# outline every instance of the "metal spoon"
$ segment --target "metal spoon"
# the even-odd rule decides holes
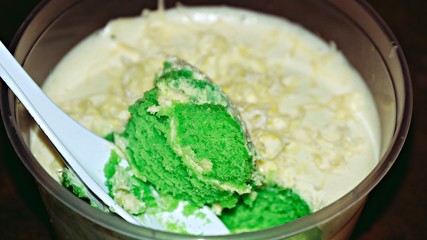
[[[21,102],[52,143],[63,157],[66,163],[78,176],[90,191],[112,210],[128,222],[145,227],[161,230],[167,230],[164,221],[159,221],[159,216],[155,216],[144,214],[143,220],[128,213],[116,202],[108,195],[108,190],[105,185],[106,179],[104,175],[103,168],[105,164],[109,159],[112,150],[120,152],[114,144],[96,135],[85,128],[75,121],[64,112],[54,103],[50,100],[19,64],[5,46],[0,41],[0,76]],[[200,210],[206,215],[203,219],[192,216],[184,216],[182,212],[183,204],[182,202],[179,208],[172,212],[168,213],[163,213],[162,217],[167,217],[176,222],[181,223],[186,227],[186,231],[193,234],[214,235],[228,234],[229,232],[225,226],[209,208],[205,207]]]

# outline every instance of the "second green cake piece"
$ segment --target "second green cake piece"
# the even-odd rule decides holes
[[[131,116],[121,137],[126,140],[126,150],[130,164],[138,178],[153,184],[160,193],[172,194],[176,198],[190,201],[199,206],[207,204],[218,204],[222,207],[231,208],[236,205],[239,195],[250,192],[253,186],[260,185],[256,164],[257,155],[247,133],[243,122],[225,94],[201,72],[188,64],[176,58],[170,58],[165,62],[163,72],[156,77],[155,86],[152,90],[145,92],[144,96],[129,108]]]

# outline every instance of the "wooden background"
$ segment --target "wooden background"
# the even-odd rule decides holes
[[[395,164],[383,180],[373,191],[352,236],[352,239],[427,239],[427,165],[427,32],[426,28],[427,16],[427,0],[369,0],[368,2],[373,6],[388,24],[401,44],[407,59],[412,78],[414,90],[414,111],[411,129],[404,148]],[[2,123],[0,129],[0,239],[54,239],[52,229],[32,177],[16,156],[8,140]],[[25,17],[37,3],[37,0],[0,0],[0,40],[7,44]]]

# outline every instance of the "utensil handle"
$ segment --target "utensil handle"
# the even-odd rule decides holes
[[[69,156],[73,162],[74,156],[67,147],[68,140],[77,137],[76,132],[70,131],[75,127],[79,127],[77,122],[69,120],[69,116],[58,107],[38,86],[16,60],[4,45],[0,41],[0,75],[5,82],[27,110],[50,140],[67,161]],[[79,164],[77,163],[73,163],[72,167]],[[62,133],[59,135],[56,133]]]
[[[0,42],[0,76],[21,102],[52,143],[62,155],[64,159],[78,175],[81,179],[88,187],[92,191],[107,205],[111,207],[121,216],[129,222],[140,225],[139,221],[122,209],[107,193],[105,184],[100,180],[96,181],[90,176],[94,176],[100,173],[87,171],[89,165],[94,163],[97,159],[105,159],[106,157],[99,154],[105,154],[105,151],[98,151],[90,146],[95,145],[97,136],[85,129],[86,135],[82,139],[80,128],[85,128],[72,119],[55,104],[40,88],[16,60],[2,42]],[[82,166],[76,159],[87,160],[81,164],[87,164]],[[76,139],[78,139],[78,146],[76,146]],[[101,165],[98,169],[102,169]]]

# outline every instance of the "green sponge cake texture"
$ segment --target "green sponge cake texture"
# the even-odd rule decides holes
[[[138,177],[151,183],[162,193],[169,193],[180,199],[189,200],[198,205],[219,203],[223,207],[235,207],[239,195],[250,191],[255,168],[253,155],[251,151],[242,125],[224,94],[202,74],[196,71],[190,66],[172,61],[166,63],[164,71],[156,80],[156,87],[148,92],[133,105],[129,109],[131,116],[122,136],[127,140],[127,151],[130,163],[136,170]]]
[[[170,116],[176,131],[173,137],[172,141],[180,153],[182,152],[183,159],[187,166],[192,166],[193,170],[200,174],[198,176],[206,181],[221,185],[227,185],[230,190],[234,188],[238,190],[247,188],[247,183],[251,176],[252,170],[252,159],[245,146],[245,140],[240,127],[236,120],[230,116],[225,107],[219,105],[207,104],[200,105],[186,104],[176,104],[173,109]]]
[[[307,203],[297,194],[291,189],[281,187],[274,184],[269,184],[264,186],[256,192],[246,195],[240,199],[241,202],[234,209],[227,209],[222,212],[221,219],[231,232],[241,232],[259,230],[276,226],[295,220],[309,214],[311,211]]]

